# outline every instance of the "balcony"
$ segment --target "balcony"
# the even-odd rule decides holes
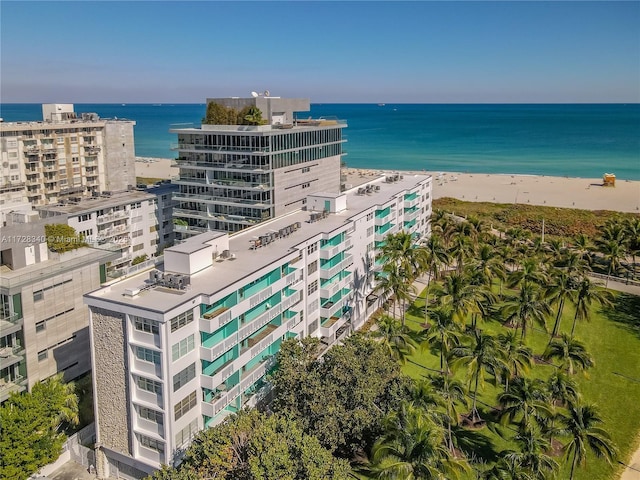
[[[406,211],[405,209],[404,218],[405,223],[413,220],[417,219],[420,213],[420,209],[414,209],[416,210]]]
[[[325,321],[321,323],[320,330],[321,335],[325,337],[330,338],[347,322],[348,318],[345,316],[337,316],[337,315],[326,319]]]
[[[21,314],[14,314],[10,316],[4,316],[0,317],[0,336],[6,336],[21,330],[23,324],[23,320]]]
[[[7,346],[0,349],[0,363],[2,364],[2,368],[6,368],[23,360],[24,356],[25,348],[18,346]]]
[[[352,247],[352,239],[345,239],[337,245],[334,246],[326,245],[320,248],[319,253],[320,258],[327,260],[332,258],[342,251],[346,250]]]
[[[199,329],[210,334],[227,323],[232,319],[230,307],[219,307],[212,311],[204,313],[200,321]]]
[[[5,378],[0,378],[0,402],[7,400],[12,393],[18,393],[26,390],[27,386],[27,378],[20,375],[16,375],[13,379],[9,377]]]
[[[329,269],[320,268],[320,278],[325,280],[329,280],[342,271],[346,269],[353,264],[353,256],[350,254],[345,254],[344,258],[339,264]]]
[[[218,146],[206,145],[198,143],[192,143],[180,142],[176,144],[171,144],[171,149],[181,151],[220,153],[245,153],[250,152],[254,154],[266,153],[270,152],[268,147],[246,146]],[[246,127],[247,131],[252,128],[248,126],[228,126],[229,131],[238,131],[240,127]],[[255,127],[251,130],[257,130],[259,127]]]
[[[389,223],[395,219],[396,215],[395,216],[395,211],[390,210],[386,215],[378,217],[377,215],[375,218],[375,226],[383,226],[388,223]]]
[[[184,192],[174,193],[173,199],[179,201],[190,202],[195,200],[207,203],[212,203],[230,205],[251,205],[255,207],[263,207],[267,208],[272,205],[261,200],[256,200],[231,197],[224,197],[208,195],[183,193]]]
[[[119,219],[129,218],[129,212],[124,210],[120,211],[116,211],[109,214],[102,215],[97,217],[97,223],[102,224],[106,223],[113,222]]]
[[[320,313],[321,317],[326,317],[326,318],[334,316],[337,312],[341,312],[344,304],[345,299],[341,297],[341,299],[335,302],[331,301],[327,302],[320,307]]]
[[[345,276],[342,278],[333,281],[333,282],[320,287],[320,296],[323,298],[330,298],[334,296],[341,288],[348,286],[351,282],[353,278],[353,272],[345,272]]]
[[[419,203],[421,199],[417,196],[413,198],[412,199],[410,195],[408,200],[407,196],[405,196],[404,203],[404,209],[416,207]]]
[[[394,225],[390,223],[387,224],[381,228],[377,229],[376,230],[374,238],[375,241],[384,241],[387,235],[394,232],[393,231]]]

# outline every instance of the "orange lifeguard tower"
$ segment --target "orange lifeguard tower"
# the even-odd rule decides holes
[[[603,177],[603,186],[608,186],[615,187],[615,182],[616,178],[615,174],[605,173]]]

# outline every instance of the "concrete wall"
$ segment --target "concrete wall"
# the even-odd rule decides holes
[[[83,294],[100,287],[99,265],[95,263],[75,270],[24,286],[21,290],[24,323],[23,327],[29,388],[38,382],[63,370],[65,380],[69,381],[89,371],[91,367],[90,362],[90,343],[88,321],[88,308],[83,301]],[[54,287],[43,291],[41,300],[34,301],[34,291],[42,290],[48,287]],[[46,358],[39,359],[37,353],[47,351]],[[45,320],[43,328],[38,329],[36,325]]]
[[[303,200],[310,194],[319,193],[340,193],[340,155],[281,168],[274,171],[274,188],[275,215],[278,216],[299,209],[304,206]],[[308,172],[302,172],[308,168]]]
[[[105,126],[103,142],[105,169],[105,184],[103,190],[116,192],[126,190],[129,185],[135,186],[135,156],[134,135],[133,130],[134,122],[107,122]]]
[[[129,420],[131,416],[128,399],[129,395],[126,334],[126,324],[125,315],[119,313],[91,307],[91,322],[93,345],[94,410],[96,414],[97,440],[101,445],[126,455],[132,455]]]

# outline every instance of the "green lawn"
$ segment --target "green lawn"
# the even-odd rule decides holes
[[[640,431],[640,297],[617,294],[615,308],[603,312],[598,306],[591,311],[591,322],[577,325],[576,337],[583,342],[595,360],[595,366],[589,370],[586,377],[579,373],[575,376],[584,400],[596,403],[605,422],[604,426],[619,449],[619,460],[626,463],[637,447],[637,441]],[[577,471],[575,478],[581,480],[610,480],[617,479],[624,467],[616,463],[612,469],[605,461],[589,456],[586,467]],[[439,357],[425,349],[409,358],[403,369],[405,373],[415,378],[434,373],[428,369],[439,369]],[[537,356],[542,353],[548,340],[547,334],[538,327],[528,334],[527,343]],[[495,453],[514,447],[485,427],[479,432],[491,442]],[[489,405],[495,405],[498,391],[495,387],[488,385],[479,395],[479,401]],[[563,314],[562,331],[570,332],[574,311],[568,304]],[[554,367],[537,365],[530,375],[546,379]],[[424,320],[421,315],[417,316],[407,314],[407,324],[413,328],[419,329]],[[495,334],[505,329],[497,322],[479,325],[484,330]],[[424,291],[410,310],[416,312],[424,306]],[[568,478],[569,466],[564,464],[558,478]],[[457,377],[464,378],[465,372],[457,372]]]

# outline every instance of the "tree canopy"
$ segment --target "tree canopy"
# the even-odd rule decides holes
[[[30,393],[13,394],[0,408],[0,423],[2,430],[0,437],[0,478],[8,480],[20,480],[25,479],[42,467],[56,460],[60,454],[66,438],[62,430],[66,425],[78,423],[78,406],[73,384],[62,383],[61,376],[58,375],[35,385]]]

